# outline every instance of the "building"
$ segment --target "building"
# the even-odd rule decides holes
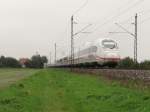
[[[22,68],[26,68],[26,63],[30,60],[27,58],[20,58],[20,60],[19,61],[22,67]]]

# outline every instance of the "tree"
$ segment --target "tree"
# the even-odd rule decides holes
[[[6,63],[5,61],[6,65],[6,67],[11,67],[16,68],[21,66],[19,62],[14,58],[10,57],[6,57],[8,58],[5,58]]]
[[[0,67],[4,67],[5,63],[5,58],[6,57],[2,56],[0,58]]]
[[[47,57],[46,56],[42,56],[41,58],[43,63],[47,63],[48,61]]]
[[[0,67],[9,67],[16,68],[21,67],[21,66],[18,60],[14,58],[10,57],[6,57],[2,56],[0,58]]]
[[[48,61],[47,57],[46,56],[42,56],[42,57],[39,55],[34,55],[31,57],[32,58],[28,60],[25,64],[26,67],[31,68],[43,68],[44,67],[44,63],[47,63]]]
[[[131,69],[136,68],[136,64],[134,63],[133,59],[132,59],[129,57],[128,57],[124,59],[119,62],[118,67],[120,68],[127,69]]]
[[[142,62],[140,64],[140,69],[150,69],[150,61],[147,60]]]
[[[32,67],[35,68],[42,68],[43,66],[43,65],[40,55],[35,55],[33,56],[32,56],[31,60],[32,64]]]

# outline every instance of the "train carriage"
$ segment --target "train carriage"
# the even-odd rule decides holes
[[[111,39],[107,38],[101,39],[103,38],[99,39],[85,47],[80,49],[80,51],[76,52],[74,55],[74,65],[89,65],[93,66],[97,65],[104,66],[110,66],[115,65],[120,61],[119,48],[117,42]],[[58,65],[65,66],[69,66],[71,61],[70,55],[69,57],[65,57],[59,60],[58,60],[56,64]]]

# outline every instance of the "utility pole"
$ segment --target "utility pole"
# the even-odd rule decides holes
[[[49,60],[50,66],[52,64],[51,61],[51,53],[50,51],[50,56]]]
[[[74,16],[72,14],[71,19],[71,70],[74,64],[74,27],[73,29],[74,25],[73,27],[74,23]]]
[[[75,24],[74,20],[74,16],[72,14],[71,19],[71,64],[70,62],[71,66],[71,71],[72,69],[73,68],[75,63],[74,62],[74,55],[75,57],[74,50],[74,37],[79,34],[81,33],[85,33],[83,34],[88,33],[92,33],[90,32],[84,32],[84,30],[85,30],[93,24],[89,24],[83,28],[79,31],[75,33],[74,32],[74,24]]]
[[[86,2],[72,14],[71,19],[71,58],[70,56],[71,59],[70,60],[71,70],[73,70],[74,64],[74,36],[80,33],[84,33],[83,32],[79,32],[74,34],[74,15],[76,14],[85,7],[88,2],[88,0],[86,0]],[[84,30],[84,29],[83,28],[83,30]],[[85,33],[86,33],[86,32],[85,31]]]
[[[138,53],[137,48],[138,47],[137,44],[138,44],[137,41],[137,30],[138,32],[137,27],[137,19],[138,17],[136,12],[135,19],[135,36],[134,45],[135,43],[134,48],[134,61],[137,65],[137,51]]]
[[[78,57],[78,63],[80,63],[80,48],[79,46]]]
[[[133,33],[129,31],[125,28],[119,24],[117,23],[115,23],[116,25],[125,31],[126,32],[108,32],[111,33],[127,33],[134,37],[134,61],[137,65],[138,59],[137,61],[138,53],[138,41],[137,43],[138,39],[138,34],[137,36],[138,28],[138,24],[137,26],[138,20],[138,15],[136,12],[135,18],[135,22],[133,24],[135,25],[135,29],[134,33]]]
[[[56,42],[54,46],[55,46],[55,63],[56,65],[56,60],[57,54],[57,50],[56,46],[57,48],[56,44]]]

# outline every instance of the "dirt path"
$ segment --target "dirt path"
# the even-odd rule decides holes
[[[4,70],[0,70],[0,88],[3,88],[8,86],[14,83],[19,80],[23,79],[30,76],[34,74],[37,70],[27,70],[29,69],[25,70],[21,69],[15,70],[17,69],[13,70],[7,70],[7,68],[4,72]]]

